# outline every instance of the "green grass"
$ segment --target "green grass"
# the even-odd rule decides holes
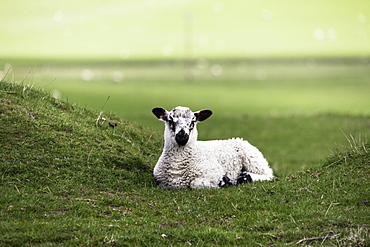
[[[265,143],[280,138],[280,150],[288,155],[304,146],[310,154],[310,145],[297,134],[302,133],[325,135],[336,124],[349,127],[346,133],[349,147],[333,152],[328,159],[301,171],[279,176],[276,180],[264,183],[256,183],[216,190],[163,190],[156,186],[151,171],[161,151],[162,139],[161,134],[119,118],[112,114],[101,113],[108,120],[95,122],[100,113],[56,100],[41,91],[32,89],[26,84],[0,82],[1,109],[0,148],[1,195],[0,200],[0,246],[64,246],[68,245],[99,246],[130,246],[135,245],[154,246],[167,245],[233,246],[238,245],[259,246],[273,245],[280,246],[306,238],[340,234],[338,238],[305,242],[310,245],[366,246],[370,244],[369,219],[369,205],[370,147],[368,143],[351,137],[363,134],[367,127],[356,128],[356,123],[368,123],[368,118],[338,115],[298,116],[293,118],[251,116],[247,119],[251,127],[250,133],[260,132],[259,124],[268,129],[279,126],[285,135],[270,136]],[[279,148],[266,144],[262,149],[268,155],[267,149]],[[120,123],[115,129],[108,126],[108,122]],[[315,125],[314,130],[301,123],[308,122]],[[332,149],[339,148],[333,144]]]
[[[364,0],[298,2],[291,0],[280,3],[269,1],[205,1],[199,2],[157,1],[65,1],[57,3],[43,0],[22,3],[4,0],[0,9],[0,79],[7,75],[0,85],[0,190],[0,246],[172,246],[187,245],[212,246],[280,246],[306,238],[340,234],[337,238],[303,242],[308,245],[343,246],[368,246],[370,237],[369,226],[369,144],[366,138],[370,135],[369,108],[370,103],[369,40],[370,25],[368,2]],[[162,149],[163,124],[151,114],[151,108],[157,106],[170,108],[185,104],[193,109],[210,108],[215,112],[212,118],[199,125],[200,139],[222,139],[236,136],[245,138],[262,150],[278,178],[271,182],[250,184],[219,190],[163,190],[157,187],[151,173]],[[194,58],[191,66],[181,63],[186,58]],[[119,124],[116,128],[109,127],[108,122]],[[50,98],[51,93],[62,99]]]

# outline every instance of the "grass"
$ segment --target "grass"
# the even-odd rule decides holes
[[[370,237],[369,226],[369,144],[366,137],[370,135],[369,120],[369,37],[368,4],[366,0],[334,2],[311,1],[306,3],[287,1],[283,3],[240,1],[230,3],[226,1],[181,2],[175,1],[112,1],[108,4],[95,1],[65,1],[58,3],[42,0],[19,4],[14,1],[5,0],[0,11],[0,79],[9,71],[6,82],[0,81],[0,190],[0,246],[133,246],[189,245],[210,246],[284,246],[288,243],[333,246],[368,246]],[[162,148],[163,125],[152,116],[150,109],[156,106],[170,108],[182,104],[194,109],[211,108],[216,114],[199,126],[201,139],[218,139],[241,136],[263,151],[278,177],[275,181],[251,184],[219,190],[163,190],[157,187],[151,172]],[[191,67],[182,65],[184,58],[194,58]],[[50,93],[62,100],[49,97]]]
[[[91,110],[57,100],[25,83],[14,84],[2,81],[0,85],[1,114],[0,149],[1,196],[0,201],[0,246],[59,246],[72,245],[95,246],[124,246],[141,245],[145,246],[176,245],[225,246],[246,245],[250,246],[267,245],[281,246],[300,240],[308,245],[347,246],[369,246],[369,207],[370,145],[366,140],[361,141],[346,132],[349,147],[334,151],[326,160],[301,171],[283,175],[270,182],[249,184],[217,190],[162,190],[156,186],[151,171],[161,150],[161,134],[113,115]],[[335,122],[348,122],[353,128],[353,123],[365,120],[361,117],[352,122],[349,116],[333,115],[315,116],[311,123],[331,125]],[[249,119],[254,129],[258,125],[264,123],[269,127],[275,123],[259,117]],[[296,143],[291,143],[293,134],[285,136],[286,146],[304,145],[297,136]],[[308,237],[338,236],[332,239],[307,240]],[[296,116],[297,126],[308,118]],[[111,128],[106,122],[118,123],[117,127]],[[287,151],[282,144],[281,150]]]

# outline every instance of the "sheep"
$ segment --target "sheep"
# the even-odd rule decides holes
[[[157,107],[152,109],[152,113],[160,120],[165,122],[164,141],[164,146],[163,151],[153,171],[153,175],[160,187],[167,189],[177,189],[190,187],[195,189],[204,188],[220,188],[247,182],[269,180],[273,179],[273,171],[269,166],[267,161],[259,150],[248,142],[240,138],[234,138],[226,140],[198,141],[196,124],[205,120],[212,115],[212,110],[202,110],[195,112],[186,107],[178,106],[169,112],[162,108]]]

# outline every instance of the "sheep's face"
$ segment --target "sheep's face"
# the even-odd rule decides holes
[[[192,134],[195,135],[196,140],[196,123],[205,120],[212,115],[212,111],[208,110],[203,110],[193,113],[189,108],[185,107],[179,107],[181,106],[175,108],[169,112],[162,108],[154,108],[152,111],[155,116],[159,119],[166,122],[166,130],[170,132],[170,136],[175,140],[178,145],[183,146],[187,144]]]

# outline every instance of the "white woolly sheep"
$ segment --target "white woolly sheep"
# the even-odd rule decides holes
[[[226,140],[200,141],[197,140],[197,131],[196,126],[197,122],[204,121],[212,115],[212,110],[202,110],[193,113],[189,108],[179,106],[169,112],[162,108],[154,108],[152,111],[157,118],[165,122],[164,143],[164,149],[153,171],[154,176],[160,186],[167,189],[175,188],[174,189],[190,187],[193,188],[216,188],[225,187],[229,185],[236,185],[245,182],[268,180],[273,179],[273,172],[268,163],[259,150],[248,142],[242,139],[238,138]]]

